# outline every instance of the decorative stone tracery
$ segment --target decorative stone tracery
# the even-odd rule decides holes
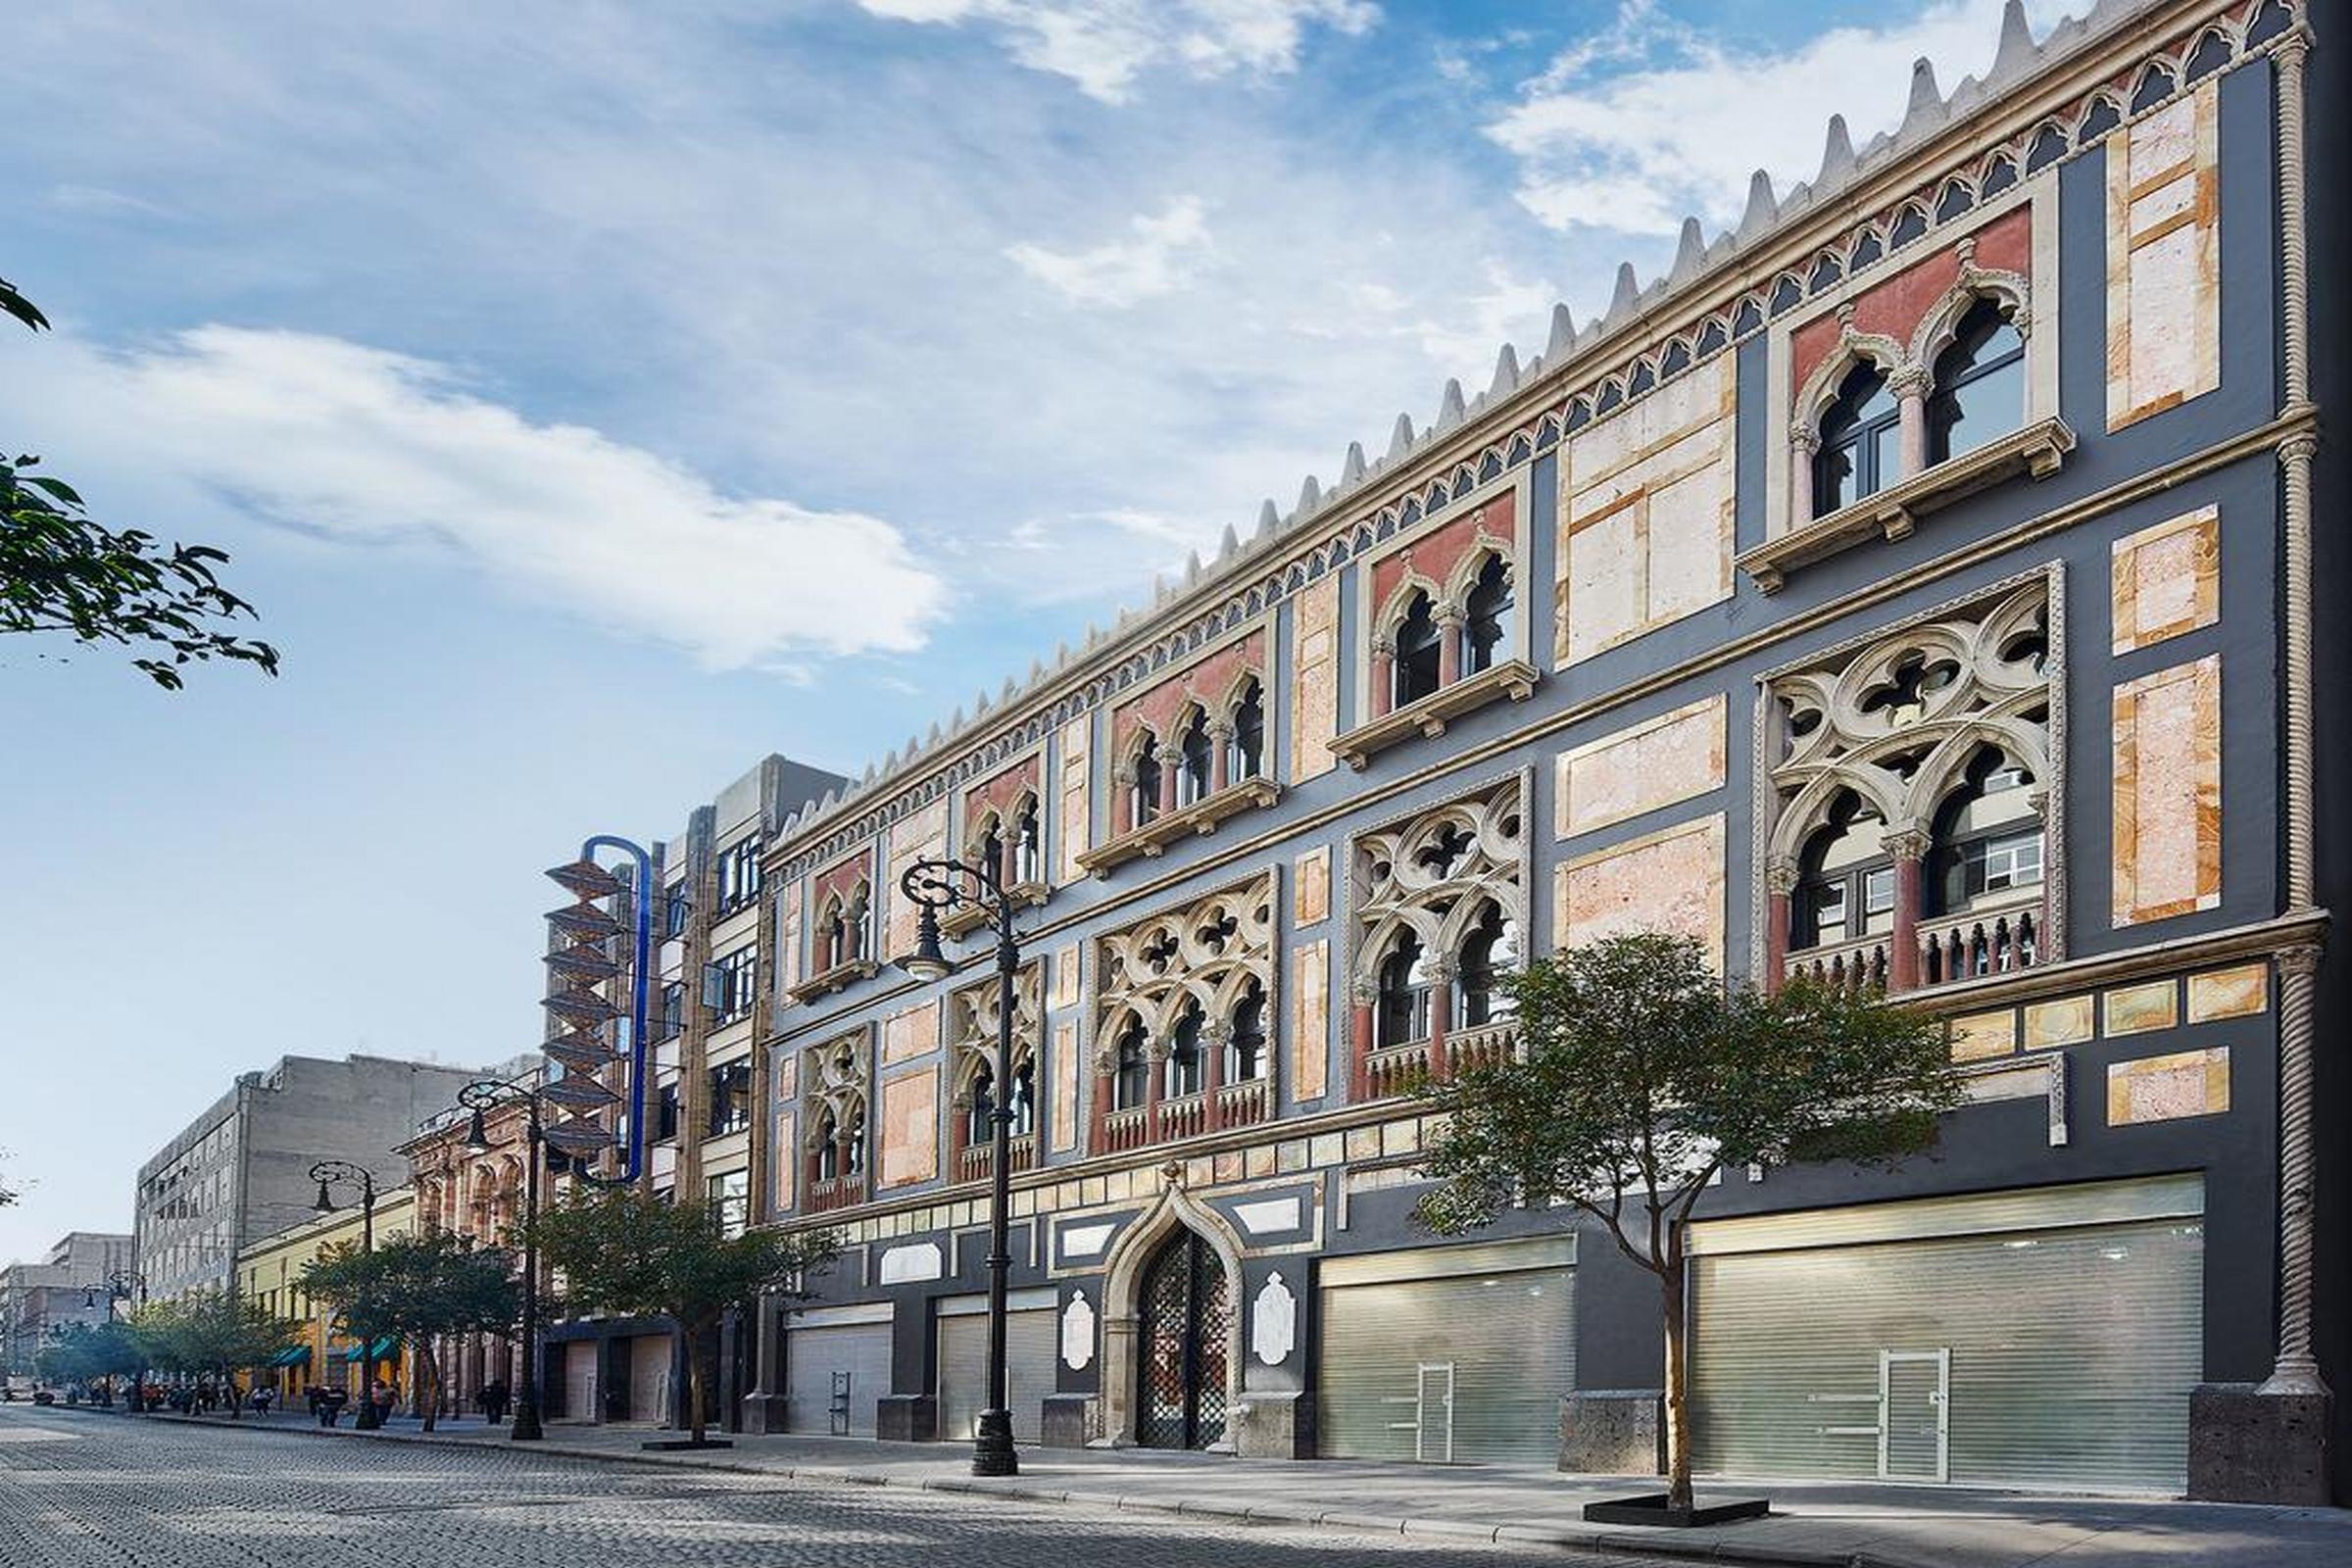
[[[1271,1113],[1271,1050],[1260,1050],[1256,1077],[1228,1083],[1225,1063],[1236,1016],[1254,1003],[1262,1028],[1270,1029],[1273,1012],[1276,874],[1272,869],[1101,938],[1098,944],[1093,1139],[1096,1150],[1128,1147],[1262,1119]],[[1195,1029],[1203,1070],[1200,1093],[1171,1099],[1166,1094],[1166,1064],[1181,1030]],[[1141,1040],[1146,1090],[1138,1103],[1118,1104],[1122,1043]]]
[[[1767,983],[1800,968],[1837,983],[1895,989],[2046,961],[2059,951],[2063,919],[2048,891],[2063,885],[2055,859],[2061,836],[2048,829],[2058,792],[2059,629],[2052,621],[2054,571],[2008,584],[1988,596],[1939,611],[1765,680],[1763,760],[1777,802],[1762,846]],[[2051,862],[2040,874],[2040,894],[1986,916],[1970,909],[1925,929],[1923,868],[1934,847],[1936,814],[1991,754],[2024,777]],[[1822,832],[1873,829],[1893,873],[1891,927],[1883,934],[1803,950],[1793,907],[1807,846]]]
[[[868,1092],[871,1069],[870,1032],[859,1028],[804,1051],[801,1069],[803,1141],[807,1182],[807,1210],[814,1212],[859,1200],[864,1193],[869,1136]]]
[[[951,1156],[958,1179],[976,1179],[988,1173],[994,1132],[976,1124],[1007,1090],[993,1083],[1002,1007],[1000,981],[993,972],[986,981],[955,991],[949,999],[949,1079],[951,1094]],[[1036,1131],[1045,1088],[1038,1064],[1043,1013],[1041,965],[1033,961],[1016,972],[1011,1062],[1013,1077],[1012,1168],[1017,1171],[1034,1163]]]

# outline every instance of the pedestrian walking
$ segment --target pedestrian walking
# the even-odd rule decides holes
[[[267,1385],[255,1389],[251,1400],[257,1416],[268,1417],[274,1400],[274,1391]]]
[[[379,1380],[373,1384],[369,1396],[379,1425],[393,1414],[398,1401],[397,1390],[390,1384]]]
[[[506,1421],[510,1398],[509,1390],[503,1379],[494,1379],[481,1388],[477,1397],[487,1422],[496,1424]]]
[[[340,1414],[349,1397],[347,1392],[338,1388],[326,1388],[319,1391],[317,1407],[318,1425],[324,1428],[335,1428]]]

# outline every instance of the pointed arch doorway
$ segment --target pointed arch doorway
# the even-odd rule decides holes
[[[1226,1439],[1229,1346],[1235,1326],[1235,1304],[1227,1268],[1204,1236],[1182,1225],[1160,1241],[1145,1266],[1139,1293],[1139,1340],[1136,1440],[1140,1446],[1203,1450]]]

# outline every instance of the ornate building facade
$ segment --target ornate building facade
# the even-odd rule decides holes
[[[2314,498],[2342,468],[2319,444],[2319,404],[2342,369],[2310,354],[2338,310],[2306,282],[2341,233],[2306,193],[2341,7],[2267,0],[2108,0],[2036,42],[2013,4],[1984,71],[1945,96],[1923,63],[1901,128],[1859,149],[1833,120],[1818,178],[1782,195],[1759,173],[1738,228],[1711,240],[1690,221],[1671,270],[1579,327],[1562,309],[1540,358],[1503,350],[1484,394],[1449,385],[1428,430],[1402,416],[1381,462],[1361,451],[1153,601],[767,833],[760,858],[758,984],[738,1046],[701,1037],[753,1062],[752,1223],[834,1228],[845,1250],[812,1298],[763,1308],[739,1417],[754,1428],[953,1440],[976,1406],[989,1106],[1015,1107],[1011,1396],[1024,1439],[1419,1460],[1536,1459],[1610,1471],[1647,1467],[1662,1348],[1647,1278],[1558,1212],[1517,1214],[1474,1242],[1442,1245],[1410,1221],[1426,1126],[1405,1086],[1515,1047],[1502,974],[1531,955],[1636,928],[1688,933],[1733,977],[1875,985],[1941,1014],[1967,1097],[1936,1155],[1886,1173],[1799,1165],[1730,1172],[1693,1222],[1690,1337],[1702,1470],[2315,1499],[2328,1494],[2327,1375],[2346,1373],[2342,1168],[2315,1129],[2347,1102],[2319,1018],[2345,1003],[2324,912],[2348,852],[2319,826],[2343,745],[2314,687],[2347,651],[2313,607],[2345,566]],[[902,870],[938,855],[987,858],[1026,906],[1015,1083],[994,1083],[986,942],[933,985],[890,966],[915,940]]]

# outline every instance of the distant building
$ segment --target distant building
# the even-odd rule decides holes
[[[251,1387],[271,1386],[283,1400],[295,1400],[312,1385],[346,1389],[356,1400],[366,1390],[370,1368],[409,1397],[415,1396],[404,1343],[389,1338],[375,1343],[373,1362],[368,1360],[368,1348],[341,1332],[332,1306],[312,1298],[304,1284],[304,1269],[331,1248],[347,1243],[357,1247],[371,1238],[376,1245],[417,1231],[414,1190],[405,1186],[377,1193],[371,1215],[364,1217],[357,1203],[345,1203],[326,1215],[316,1211],[239,1250],[234,1267],[239,1296],[299,1326],[298,1342],[267,1366],[250,1369]]]
[[[105,1322],[109,1309],[104,1287],[110,1273],[131,1268],[133,1239],[130,1235],[76,1231],[61,1239],[40,1262],[19,1262],[0,1269],[0,1374],[32,1375],[39,1348],[54,1332],[72,1324]]]
[[[136,1258],[150,1297],[161,1298],[230,1284],[236,1255],[263,1238],[313,1215],[318,1186],[308,1173],[320,1158],[345,1159],[371,1172],[383,1193],[406,1184],[408,1162],[394,1152],[425,1118],[450,1105],[462,1086],[485,1074],[476,1069],[355,1054],[342,1060],[288,1055],[267,1072],[249,1072],[140,1168],[135,1195]],[[337,1203],[355,1203],[358,1195],[340,1190],[332,1195]]]

